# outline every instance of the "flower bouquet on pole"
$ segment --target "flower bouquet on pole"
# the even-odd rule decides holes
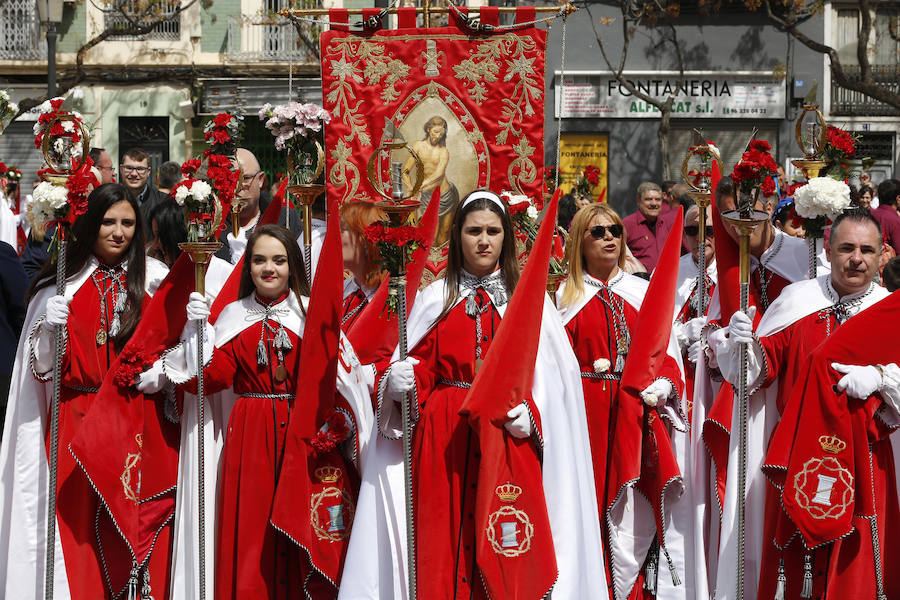
[[[183,207],[188,231],[188,241],[178,245],[189,256],[194,265],[195,291],[201,294],[205,294],[205,275],[211,257],[222,245],[216,238],[223,223],[223,215],[228,212],[229,205],[235,194],[236,185],[240,185],[241,170],[232,168],[233,163],[230,156],[212,153],[213,149],[228,151],[217,142],[211,149],[204,151],[205,162],[195,159],[186,161],[181,167],[185,178],[173,187],[171,194],[179,206]],[[197,411],[199,425],[197,429],[198,475],[198,561],[199,593],[201,600],[205,598],[206,584],[206,534],[205,489],[205,416],[203,347],[206,327],[206,318],[195,321],[198,332],[197,355]]]
[[[43,232],[46,226],[55,226],[51,260],[56,261],[56,295],[65,295],[66,271],[66,246],[69,228],[79,216],[86,212],[89,188],[100,184],[90,169],[91,163],[89,156],[90,140],[80,115],[62,110],[63,98],[55,98],[40,105],[40,115],[34,127],[35,145],[42,153],[45,165],[38,173],[41,181],[33,192],[33,200],[27,215],[35,233]],[[46,552],[47,593],[52,597],[55,552],[56,500],[59,427],[60,382],[64,343],[64,326],[57,326],[54,339],[54,358],[52,382],[52,396],[49,419],[50,423],[49,478],[47,501]]]
[[[311,266],[312,204],[325,190],[325,185],[314,183],[324,169],[325,161],[325,154],[316,137],[331,119],[330,114],[320,106],[312,103],[301,104],[296,102],[290,102],[285,105],[273,106],[267,103],[260,108],[259,117],[275,138],[275,150],[287,152],[288,193],[295,199],[295,206],[300,208],[303,222],[304,259],[308,281],[312,286]]]
[[[243,170],[236,156],[236,152],[243,130],[243,119],[242,115],[225,112],[215,115],[204,127],[204,138],[209,147],[203,153],[209,181],[216,187],[218,201],[227,209],[230,207],[232,232],[236,236],[239,229],[239,214],[249,199],[241,195]],[[182,171],[186,169],[183,164]],[[185,164],[192,163],[188,160]],[[195,171],[200,168],[199,164]]]

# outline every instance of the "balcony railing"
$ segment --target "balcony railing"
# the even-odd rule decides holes
[[[881,102],[877,101],[866,95],[840,87],[832,79],[830,114],[844,116],[900,116],[900,110]],[[894,93],[900,93],[900,65],[883,65],[871,67],[874,81]],[[851,66],[844,66],[843,68],[850,78],[859,78],[860,71],[859,67]]]
[[[319,59],[315,50],[318,46],[320,29],[314,25],[309,27],[303,32],[308,44],[301,40],[294,26],[286,19],[276,15],[270,16],[232,16],[228,23],[226,54],[227,60],[238,62],[274,62],[285,63],[290,60],[298,64],[318,64]]]
[[[0,60],[46,60],[47,56],[46,41],[42,38],[40,25],[35,0],[6,0],[0,3]]]
[[[125,16],[126,14],[134,20],[134,24],[141,26],[169,16],[148,33],[140,36],[128,35],[114,35],[112,39],[121,40],[141,40],[174,41],[180,40],[180,13],[175,13],[181,2],[180,0],[166,0],[160,3],[154,3],[152,10],[147,8],[147,3],[140,0],[117,0],[114,4],[115,8],[111,8],[104,11],[105,26],[109,29],[126,29],[132,26],[132,22]]]

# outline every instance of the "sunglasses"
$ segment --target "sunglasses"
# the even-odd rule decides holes
[[[695,225],[689,225],[684,227],[684,231],[686,235],[691,236],[697,236],[699,232],[699,226]],[[708,224],[705,228],[706,237],[713,237],[713,226]]]
[[[608,226],[600,225],[595,225],[588,230],[591,236],[595,239],[601,239],[605,238],[607,230],[613,238],[620,238],[623,233],[623,226],[619,224],[613,224]]]

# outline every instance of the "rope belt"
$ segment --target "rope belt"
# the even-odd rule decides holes
[[[247,392],[237,394],[241,397],[247,398],[262,399],[273,399],[277,400],[284,399],[291,399],[295,398],[295,394],[275,394],[267,393]]]
[[[617,381],[621,379],[621,373],[603,373],[599,374],[594,372],[581,372],[581,377],[585,379],[610,380]]]
[[[465,389],[471,389],[472,384],[468,382],[458,381],[453,381],[443,378],[438,379],[438,384]]]
[[[70,385],[65,385],[65,384],[61,387],[74,391],[82,393],[98,393],[100,388],[98,387],[90,387]]]

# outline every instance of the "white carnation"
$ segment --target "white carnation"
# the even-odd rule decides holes
[[[176,189],[174,197],[176,202],[179,206],[183,206],[185,201],[187,197],[190,192],[187,186],[181,186]]]
[[[526,215],[530,218],[534,220],[536,220],[538,216],[538,212],[535,206],[529,206],[526,211]]]
[[[29,208],[30,212],[30,219],[32,226],[38,229],[43,229],[44,225],[56,216],[57,211],[66,205],[68,197],[68,190],[63,186],[56,185],[43,181],[34,188],[32,195],[32,202]]]
[[[813,218],[821,216],[825,216],[834,221],[850,204],[850,189],[846,183],[827,177],[817,177],[809,180],[807,184],[795,191],[794,195],[795,211],[802,218]]]
[[[10,112],[14,113],[18,113],[19,108],[17,104],[13,102],[12,102],[8,104]]]
[[[9,101],[10,97],[7,91],[5,90],[0,90],[0,100],[7,101]]]
[[[203,181],[198,180],[191,185],[190,192],[194,199],[200,202],[204,201],[211,194],[212,190],[209,184]]]

